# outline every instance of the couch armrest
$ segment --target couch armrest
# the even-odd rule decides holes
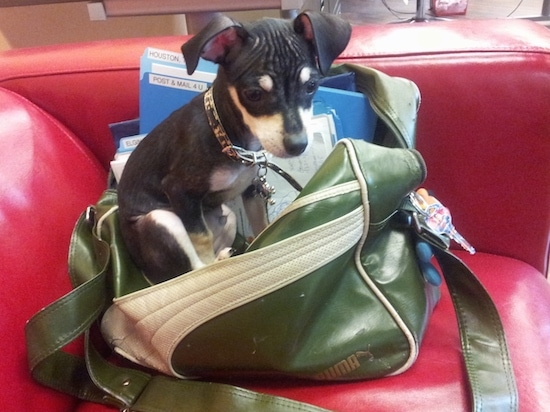
[[[2,337],[0,344],[3,360],[0,365],[4,372],[0,377],[0,410],[11,411],[35,410],[54,411],[70,410],[76,404],[75,400],[36,385],[32,380],[28,371],[25,353],[24,324],[36,312],[71,288],[66,265],[68,243],[74,223],[82,210],[99,196],[106,182],[106,174],[95,157],[64,127],[55,119],[16,93],[0,88],[0,151],[3,155],[0,164],[0,226],[1,230],[0,275],[2,286],[0,290],[0,326]]]

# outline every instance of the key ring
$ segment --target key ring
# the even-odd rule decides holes
[[[475,254],[475,248],[461,235],[458,232],[452,223],[452,218],[449,209],[433,196],[429,195],[426,189],[420,189],[415,192],[412,192],[408,195],[412,205],[420,214],[423,218],[426,225],[437,234],[446,235],[460,245],[460,246],[471,254]]]

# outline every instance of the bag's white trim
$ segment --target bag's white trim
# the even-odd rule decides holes
[[[102,240],[102,230],[103,224],[108,217],[114,213],[118,211],[118,205],[114,205],[99,218],[97,222],[96,229],[96,237],[100,240]]]
[[[419,345],[413,334],[391,303],[377,286],[370,276],[365,270],[361,261],[361,252],[366,241],[370,224],[367,223],[355,252],[355,264],[358,271],[367,284],[392,317],[407,339],[410,347],[409,353],[409,357],[404,365],[399,369],[390,375],[395,375],[401,373],[410,368],[417,358],[419,350]],[[351,166],[356,176],[361,189],[361,193],[363,197],[363,204],[368,204],[368,190],[367,183],[360,166],[353,144],[350,140],[344,139],[339,141],[346,146],[349,156]],[[364,222],[370,222],[369,212],[370,208],[364,208],[365,212]]]
[[[198,326],[213,318],[279,289],[298,280],[340,256],[357,244],[365,227],[363,206],[360,206],[346,215],[269,246],[207,266],[161,284],[116,299],[104,317],[102,327],[107,340],[124,356],[140,364],[183,378],[171,366],[172,353],[179,343]]]

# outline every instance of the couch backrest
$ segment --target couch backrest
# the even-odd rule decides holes
[[[416,82],[422,94],[417,136],[418,147],[426,159],[429,175],[426,185],[452,209],[457,229],[480,250],[518,258],[531,264],[541,271],[547,269],[550,238],[550,59],[550,31],[532,22],[507,21],[463,21],[427,24],[368,26],[354,28],[352,41],[339,60],[371,66],[393,75],[409,78]],[[21,94],[58,119],[80,137],[106,168],[114,150],[107,124],[138,117],[139,58],[147,46],[177,51],[186,37],[120,40],[12,51],[0,55],[0,85]]]
[[[181,46],[182,38],[170,37],[170,38],[136,39],[62,45],[32,49],[15,49],[0,54],[0,87],[5,87],[22,95],[58,119],[79,137],[107,168],[114,152],[114,146],[108,125],[119,121],[133,119],[139,116],[138,108],[139,88],[139,62],[141,54],[148,45],[176,50]]]
[[[550,239],[550,30],[533,22],[513,20],[477,21],[472,20],[430,24],[396,25],[379,26],[374,34],[369,27],[357,28],[349,46],[342,56],[345,60],[377,68],[389,74],[409,78],[418,85],[422,95],[417,132],[417,146],[425,158],[428,166],[427,186],[450,207],[457,227],[480,250],[517,257],[532,264],[542,271],[547,270]]]

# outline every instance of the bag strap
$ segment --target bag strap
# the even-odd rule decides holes
[[[93,345],[90,336],[90,330],[107,304],[105,296],[107,296],[106,271],[101,272],[36,314],[26,325],[26,335],[29,366],[34,379],[44,385],[84,400],[116,406],[128,410],[143,412],[173,411],[200,412],[207,410],[223,410],[271,412],[291,411],[318,412],[327,411],[325,409],[284,398],[259,393],[234,386],[216,383],[182,380],[160,375],[151,375],[136,369],[120,367],[108,362]],[[72,355],[60,350],[66,345],[74,340],[84,332],[85,358]]]
[[[458,258],[447,250],[437,247],[433,247],[434,253],[444,275],[454,306],[459,328],[463,356],[468,376],[471,394],[472,410],[476,412],[491,410],[505,410],[518,411],[518,394],[503,327],[496,307],[489,294],[470,269]]]

